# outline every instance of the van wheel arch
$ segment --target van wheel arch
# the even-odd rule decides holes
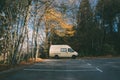
[[[59,56],[57,55],[54,56],[55,59],[59,59]]]
[[[76,59],[76,55],[72,55],[72,59]]]

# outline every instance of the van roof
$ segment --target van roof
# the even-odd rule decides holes
[[[68,45],[51,45],[51,47],[71,47]]]
[[[60,45],[50,45],[53,46],[67,46],[69,45],[60,44],[62,45],[58,44]]]

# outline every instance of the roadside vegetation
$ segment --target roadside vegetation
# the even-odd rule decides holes
[[[65,44],[69,45],[75,50],[79,53],[79,57],[90,57],[109,56],[107,55],[114,56],[119,56],[120,54],[120,1],[118,0],[11,0],[0,0],[0,66],[1,70],[8,68],[15,65],[22,64],[27,64],[42,61],[41,57],[48,58],[49,56],[49,46],[52,44]]]

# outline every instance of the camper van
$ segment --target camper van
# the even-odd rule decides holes
[[[62,57],[70,57],[74,59],[78,56],[78,53],[72,49],[69,45],[51,45],[49,51],[49,57],[53,57],[57,59],[57,58]]]

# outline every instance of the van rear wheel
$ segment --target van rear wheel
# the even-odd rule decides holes
[[[57,55],[55,55],[54,58],[57,59],[60,57]]]
[[[73,54],[72,59],[76,59],[76,56],[74,55]]]

